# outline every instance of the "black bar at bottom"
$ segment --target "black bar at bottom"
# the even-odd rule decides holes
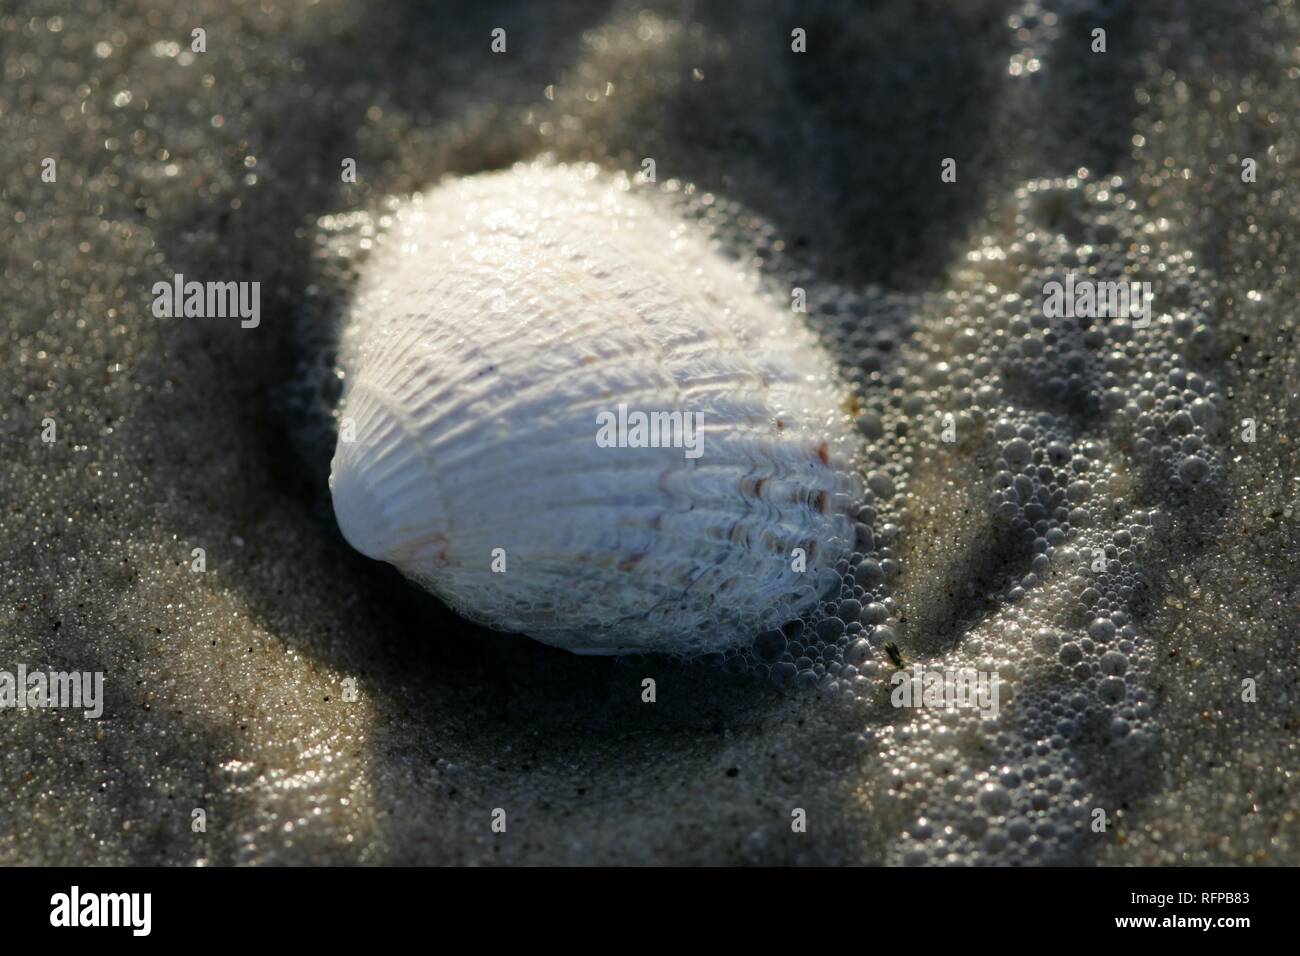
[[[1047,934],[1038,939],[1147,938],[1185,941],[1193,935],[1230,943],[1255,930],[1284,931],[1295,916],[1283,914],[1294,894],[1295,869],[1057,869],[933,870],[918,869],[804,870],[796,874],[776,870],[607,872],[393,869],[44,869],[0,868],[0,908],[9,938],[29,943],[36,937],[77,935],[122,941],[216,942],[318,944],[334,950],[350,941],[373,946],[378,936],[445,926],[448,933],[479,935],[485,943],[502,930],[526,934],[540,944],[576,941],[596,926],[627,930],[627,942],[648,933],[671,946],[664,933],[678,924],[695,938],[711,929],[728,943],[755,931],[765,940],[784,923],[797,935],[840,927],[849,932],[903,933],[916,944],[952,945],[954,940],[1004,942],[1025,930]],[[621,947],[616,935],[602,944]]]

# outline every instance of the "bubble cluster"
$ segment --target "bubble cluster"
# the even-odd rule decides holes
[[[859,739],[888,769],[904,824],[891,858],[908,863],[1074,861],[1099,800],[1077,757],[1082,748],[1104,747],[1115,764],[1145,760],[1155,745],[1149,672],[1153,645],[1140,624],[1148,583],[1144,553],[1167,538],[1173,518],[1212,497],[1223,470],[1218,423],[1223,398],[1215,381],[1198,368],[1197,354],[1208,340],[1211,287],[1192,255],[1139,213],[1118,177],[1098,182],[1081,175],[1025,182],[995,214],[984,241],[955,266],[947,292],[908,297],[822,288],[809,295],[809,321],[829,343],[859,391],[858,425],[867,450],[855,551],[839,564],[840,585],[814,616],[759,634],[745,659],[775,681],[849,700],[868,716]],[[989,582],[981,617],[960,623],[941,647],[914,619],[928,620],[923,603],[960,584],[920,568],[904,602],[898,595],[921,502],[911,489],[918,473],[930,481],[944,469],[955,486],[944,506],[974,510],[988,546],[980,575]],[[900,709],[887,706],[895,667],[881,650],[888,641],[905,648],[910,661],[947,671],[968,668],[999,675],[1003,699],[998,717],[982,716],[976,709]],[[1151,315],[1056,317],[1045,307],[1046,289],[1065,278],[1152,283]],[[759,251],[752,261],[776,280],[800,281],[780,272],[779,257]]]

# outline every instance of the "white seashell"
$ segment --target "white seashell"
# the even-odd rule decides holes
[[[355,440],[340,432],[330,482],[338,524],[350,544],[373,558],[389,562],[470,619],[582,653],[645,651],[691,654],[720,650],[807,611],[839,580],[832,568],[852,547],[855,525],[848,513],[858,492],[847,396],[826,354],[790,311],[765,298],[689,224],[633,194],[630,185],[588,167],[534,166],[455,181],[401,206],[364,268],[343,338],[342,362],[349,377],[341,416],[354,424]],[[683,447],[601,447],[596,434],[622,404],[628,411],[702,413],[702,455],[692,458]],[[806,552],[806,571],[797,571],[795,548]]]

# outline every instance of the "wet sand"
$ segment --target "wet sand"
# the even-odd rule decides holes
[[[300,863],[883,863],[1295,864],[1300,861],[1296,524],[1298,109],[1300,14],[1294,4],[1044,5],[885,6],[866,15],[838,3],[811,18],[781,4],[757,4],[745,17],[668,5],[570,4],[438,5],[402,2],[230,5],[26,6],[0,14],[0,245],[7,296],[0,322],[0,582],[0,666],[104,672],[105,715],[0,709],[0,863],[205,865]],[[898,484],[895,599],[903,644],[926,662],[997,662],[1014,688],[997,723],[933,721],[888,707],[887,695],[800,692],[703,665],[649,658],[589,659],[467,625],[396,574],[350,550],[335,528],[326,487],[328,444],[302,386],[325,381],[309,324],[327,321],[339,299],[319,220],[542,154],[632,173],[652,154],[666,195],[674,179],[725,244],[775,283],[814,289],[810,321],[861,327],[860,385],[892,431],[865,437]],[[1126,612],[1136,632],[1127,685],[1141,735],[1119,743],[1109,724],[1056,730],[1086,685],[1032,638],[1041,621],[1060,617],[1084,639],[1069,568],[1010,595],[1031,561],[988,499],[994,446],[979,427],[947,451],[926,433],[976,342],[998,366],[1019,412],[1069,420],[1109,478],[1100,527],[1154,511]],[[1206,437],[1214,481],[1193,493],[1142,465],[1122,415],[1078,414],[1048,386],[1018,380],[1010,330],[1042,306],[1007,265],[1050,271],[1096,251],[1131,261],[1170,298],[1146,343],[1214,385],[1218,414]],[[150,287],[174,275],[262,282],[261,323],[154,318]],[[943,823],[975,820],[982,805],[1006,840]],[[789,28],[808,29],[809,53],[790,55]],[[1042,178],[1056,181],[1044,203],[1022,191]],[[193,26],[207,30],[207,53],[187,53]],[[490,54],[490,30],[507,28],[508,53]],[[939,183],[941,158],[958,158],[957,182]],[[658,703],[641,703],[642,677],[656,677]],[[340,182],[342,158],[357,159],[358,183]],[[1105,55],[1088,50],[1096,26],[1108,30]],[[1006,807],[987,786],[1014,777]],[[1109,815],[1104,834],[1086,826],[1094,807]],[[41,182],[42,158],[57,159],[57,181]],[[1258,160],[1257,181],[1242,183],[1242,158]],[[491,832],[495,808],[507,810],[508,832]],[[791,832],[793,809],[806,810],[807,832]],[[1033,231],[1065,238],[1033,247]]]

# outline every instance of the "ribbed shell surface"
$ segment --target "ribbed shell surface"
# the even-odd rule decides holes
[[[331,484],[336,515],[345,537],[361,552],[392,564],[470,619],[583,653],[646,651],[689,654],[720,650],[808,610],[837,578],[827,570],[853,546],[853,428],[832,362],[789,307],[763,297],[735,263],[713,250],[700,229],[636,194],[638,187],[585,167],[532,166],[455,181],[401,205],[366,262],[344,333],[341,355],[347,381]],[[701,413],[703,442],[697,458],[682,447],[603,447],[596,436],[623,405],[627,412]]]

